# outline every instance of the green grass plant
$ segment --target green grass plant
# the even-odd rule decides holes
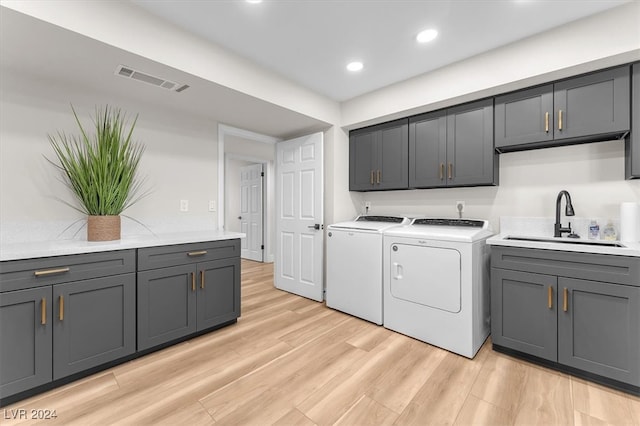
[[[48,138],[59,162],[49,161],[62,172],[63,182],[68,186],[79,202],[79,206],[67,203],[71,207],[88,215],[119,215],[145,195],[142,191],[144,180],[138,177],[138,168],[145,146],[132,140],[132,135],[138,116],[129,124],[125,115],[120,110],[106,106],[101,108],[97,107],[93,120],[95,133],[89,134],[83,126],[73,106],[71,108],[80,131],[80,135],[68,135],[63,132],[58,132],[54,135],[49,134]]]

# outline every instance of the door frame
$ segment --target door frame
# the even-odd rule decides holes
[[[218,210],[217,215],[218,219],[217,228],[220,230],[225,230],[225,211],[226,187],[225,183],[226,161],[227,155],[237,159],[259,163],[263,163],[266,177],[264,184],[263,193],[264,203],[263,207],[264,225],[263,229],[265,249],[263,258],[265,262],[271,263],[274,262],[274,249],[275,245],[272,236],[275,232],[275,165],[273,161],[247,156],[243,156],[235,154],[225,154],[225,136],[231,136],[240,137],[252,141],[274,145],[282,139],[257,133],[223,124],[219,123],[218,128]]]

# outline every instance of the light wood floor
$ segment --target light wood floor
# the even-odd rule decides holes
[[[11,409],[56,409],[56,421],[39,422],[86,425],[93,424],[156,424],[179,425],[217,424],[250,425],[298,425],[477,424],[640,425],[640,398],[635,397],[496,353],[487,341],[473,361],[469,360],[328,308],[321,304],[277,290],[272,286],[272,265],[242,261],[242,315],[237,324],[152,354],[0,410],[0,423],[11,424],[6,418]]]

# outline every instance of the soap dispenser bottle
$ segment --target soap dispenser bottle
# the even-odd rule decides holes
[[[595,219],[590,221],[589,229],[588,238],[594,240],[598,239],[600,235],[600,228],[596,220]]]
[[[603,239],[606,240],[610,241],[614,241],[617,239],[617,235],[616,230],[611,220],[610,219],[607,223],[607,224],[603,230]]]

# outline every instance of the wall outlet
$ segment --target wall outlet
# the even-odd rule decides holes
[[[189,201],[187,200],[180,200],[180,211],[183,212],[187,212],[189,209]]]
[[[208,208],[209,212],[215,212],[216,210],[216,201],[212,200],[209,200]]]
[[[464,212],[465,206],[465,201],[456,201],[456,210],[460,213]]]

